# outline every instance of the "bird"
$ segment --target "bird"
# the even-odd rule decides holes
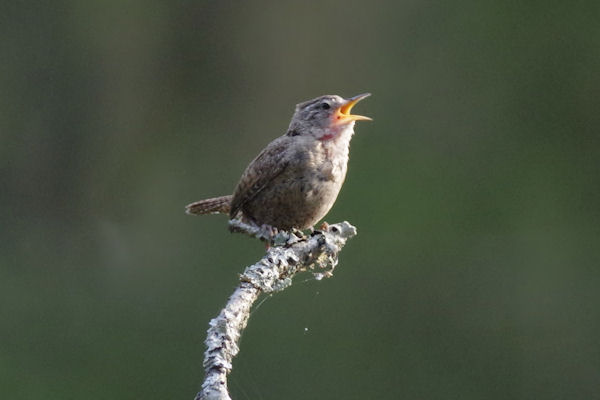
[[[269,229],[273,232],[310,229],[327,214],[336,200],[346,176],[349,157],[349,147],[356,121],[371,121],[369,117],[351,114],[352,108],[371,93],[366,93],[347,98],[336,95],[325,95],[297,104],[292,118],[286,133],[270,142],[246,168],[232,194],[196,201],[186,206],[186,213],[192,215],[215,214],[228,214],[231,220],[236,219],[255,226]]]

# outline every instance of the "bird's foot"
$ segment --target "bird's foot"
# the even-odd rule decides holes
[[[275,237],[279,232],[277,228],[267,224],[262,224],[259,228],[256,236],[261,240],[263,240],[269,243],[273,242],[273,241]]]
[[[297,228],[291,228],[289,232],[295,236],[299,239],[306,239],[308,233],[309,236],[312,232],[312,230],[308,231],[310,230],[304,229],[306,230],[301,230]]]
[[[279,232],[279,230],[271,225],[265,224],[259,225],[253,221],[247,220],[243,221],[239,219],[231,219],[229,222],[229,228],[231,232],[238,232],[245,233],[252,236],[269,243],[272,242],[275,237]]]
[[[314,231],[312,227],[303,231],[296,228],[292,228],[288,230],[283,230],[268,224],[259,225],[253,221],[244,221],[237,219],[231,219],[229,222],[229,229],[233,232],[242,232],[254,237],[266,243],[267,249],[271,246],[277,246],[288,245],[299,241],[306,240],[308,236],[314,235]]]
[[[313,236],[324,232],[328,232],[330,225],[325,221],[324,221],[319,225],[318,229],[314,229],[313,227],[310,228],[313,228],[311,232],[311,236]]]

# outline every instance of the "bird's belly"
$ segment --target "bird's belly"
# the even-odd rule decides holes
[[[277,178],[265,189],[244,207],[243,213],[259,224],[267,224],[280,229],[298,228],[302,229],[312,226],[317,222],[322,219],[334,204],[343,182],[344,174],[339,173],[332,175],[323,174],[319,171],[309,172],[305,170],[302,175],[288,174]]]

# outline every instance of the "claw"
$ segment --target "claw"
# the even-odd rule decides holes
[[[264,224],[260,226],[260,230],[259,237],[263,239],[268,242],[272,242],[273,238],[277,235],[278,231],[278,229],[272,226],[267,224]]]

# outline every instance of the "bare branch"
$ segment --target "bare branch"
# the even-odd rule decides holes
[[[275,246],[270,248],[262,259],[253,265],[247,267],[240,277],[240,283],[218,316],[210,321],[206,342],[207,349],[205,353],[204,366],[206,375],[201,391],[197,395],[195,400],[230,400],[227,387],[227,375],[232,371],[232,360],[239,351],[238,345],[241,334],[247,323],[251,307],[261,292],[268,293],[283,290],[292,284],[292,279],[296,273],[309,270],[320,280],[324,277],[330,277],[338,261],[338,253],[348,239],[356,235],[356,228],[347,222],[325,225],[323,231],[315,231],[310,237],[299,237],[296,233],[280,232],[273,239]],[[264,232],[259,228],[233,219],[230,223],[232,229],[245,232],[253,236],[264,238]]]

